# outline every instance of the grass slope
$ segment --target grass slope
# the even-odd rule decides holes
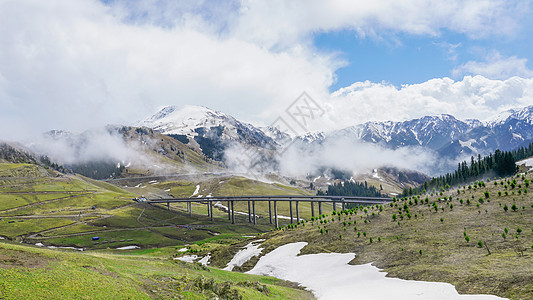
[[[398,201],[382,207],[368,207],[335,215],[329,214],[318,220],[303,222],[295,226],[286,226],[280,230],[262,235],[266,240],[262,245],[265,254],[286,243],[304,241],[310,244],[303,249],[303,253],[344,252],[353,252],[357,254],[352,264],[372,263],[388,272],[390,276],[407,279],[448,282],[454,285],[460,293],[487,293],[515,299],[533,299],[533,198],[528,190],[526,181],[532,181],[532,175],[523,176],[499,180],[495,180],[478,185],[471,185],[433,195],[426,195]],[[212,261],[215,266],[224,266],[242,243],[220,249],[213,254]],[[242,270],[249,270],[259,258],[255,258],[243,266]]]
[[[132,198],[138,195],[114,185],[80,176],[67,176],[48,171],[41,167],[29,164],[7,164],[0,164],[5,176],[0,179],[0,237],[32,244],[41,243],[47,246],[67,246],[88,249],[113,249],[123,246],[134,245],[144,248],[156,248],[170,246],[180,246],[205,240],[215,239],[218,246],[240,241],[246,236],[268,231],[272,228],[268,220],[268,207],[266,203],[257,204],[256,211],[259,217],[257,226],[251,226],[246,215],[236,214],[237,224],[231,225],[224,210],[220,208],[214,209],[215,218],[213,222],[207,217],[207,205],[196,203],[192,205],[193,214],[189,215],[185,204],[173,204],[170,211],[163,205],[152,206],[131,201]],[[227,176],[221,179],[211,176],[195,181],[159,181],[148,179],[135,189],[144,192],[154,191],[160,193],[168,191],[171,196],[191,196],[199,184],[202,195],[287,194],[305,194],[306,192],[293,187],[274,183],[270,184],[239,177]],[[278,209],[279,215],[288,215],[288,204],[280,204]],[[242,212],[247,212],[247,203],[239,203],[235,209]],[[309,208],[301,208],[301,216],[310,216]],[[96,236],[100,238],[97,242],[91,239]],[[188,228],[176,227],[185,224]]]
[[[312,298],[309,292],[292,288],[289,283],[273,278],[228,272],[173,260],[169,256],[156,258],[134,255],[121,255],[102,253],[86,253],[59,251],[0,242],[0,298],[5,299],[147,299],[155,298],[160,299],[172,298],[191,299],[219,298],[224,299],[300,299]]]

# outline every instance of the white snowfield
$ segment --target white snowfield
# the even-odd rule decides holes
[[[533,158],[530,158],[517,162],[517,165],[521,165],[524,164],[529,167],[533,167]]]
[[[355,253],[326,253],[297,256],[302,248],[307,245],[305,241],[282,246],[260,258],[255,267],[247,273],[261,275],[267,275],[299,283],[311,291],[318,299],[358,299],[387,300],[392,299],[396,300],[427,299],[435,300],[466,299],[504,299],[491,295],[459,295],[452,284],[444,283],[416,281],[385,277],[386,273],[369,264],[361,265],[351,265],[347,264],[355,257]]]
[[[259,248],[260,244],[259,243],[265,241],[263,239],[253,241],[248,244],[242,249],[238,251],[232,259],[223,270],[232,271],[235,266],[241,266],[254,256],[259,256],[264,248]]]

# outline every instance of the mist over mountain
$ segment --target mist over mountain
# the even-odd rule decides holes
[[[196,144],[206,156],[218,161],[234,161],[236,156],[250,164],[254,164],[253,157],[276,164],[272,169],[295,175],[308,174],[325,167],[338,168],[353,172],[367,172],[374,168],[391,166],[406,169],[417,169],[432,174],[451,170],[456,166],[456,162],[473,155],[490,153],[497,149],[508,150],[525,145],[533,140],[533,106],[505,111],[490,119],[482,121],[473,119],[459,120],[451,115],[426,116],[421,118],[398,122],[368,122],[329,132],[310,132],[294,137],[274,127],[259,128],[237,120],[229,115],[198,106],[186,106],[180,109],[169,105],[152,116],[138,123],[184,142]]]

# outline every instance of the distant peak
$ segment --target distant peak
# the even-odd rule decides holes
[[[524,107],[520,108],[511,108],[501,112],[500,113],[485,120],[484,119],[484,123],[488,125],[493,125],[505,123],[511,117],[516,119],[525,120],[533,120],[533,105]]]

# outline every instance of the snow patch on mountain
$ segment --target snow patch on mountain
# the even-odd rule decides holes
[[[237,122],[234,118],[221,112],[215,111],[203,106],[186,105],[179,109],[175,106],[169,106],[165,107],[152,116],[138,123],[137,125],[151,128],[164,134],[172,134],[192,136],[198,135],[195,129],[203,127],[214,127],[233,123]]]

